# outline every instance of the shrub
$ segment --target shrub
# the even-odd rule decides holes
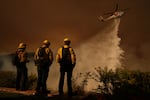
[[[37,78],[36,74],[30,73],[32,74],[28,76],[27,88],[30,89],[35,89],[36,87],[37,82]]]
[[[16,81],[16,73],[11,71],[0,71],[0,87],[15,87],[16,83],[15,85]]]
[[[15,88],[16,84],[16,73],[11,71],[0,71],[0,87],[4,87]],[[35,74],[32,73],[32,74],[28,76],[27,89],[35,89],[36,85],[37,78]]]
[[[82,74],[84,73],[80,73],[75,77],[73,77],[72,81],[73,89],[75,93],[76,94],[80,95],[84,95],[85,93],[85,91],[84,90],[86,85],[87,85],[90,73],[88,72],[86,73]],[[80,79],[81,77],[82,79],[81,83],[79,83],[76,81]]]
[[[130,96],[130,95],[139,97],[143,96],[142,97],[150,95],[150,72],[133,71],[124,69],[117,69],[114,71],[113,71],[110,69],[105,68],[107,67],[101,68],[102,67],[98,67],[94,69],[97,72],[92,72],[92,74],[87,74],[90,78],[95,80],[95,81],[100,83],[101,84],[97,86],[96,93],[100,93],[98,94],[100,95],[104,94],[102,95],[123,96]]]

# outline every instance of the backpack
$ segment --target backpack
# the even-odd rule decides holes
[[[26,52],[22,51],[19,51],[18,54],[19,62],[22,63],[27,62],[27,56]]]
[[[71,64],[72,63],[70,50],[69,51],[70,47],[68,48],[66,48],[62,47],[62,56],[61,63],[64,64]]]
[[[49,66],[51,62],[49,58],[49,56],[46,52],[44,47],[40,47],[38,53],[39,60],[38,58],[37,63],[41,66]]]
[[[40,47],[38,53],[39,60],[44,60],[46,55],[47,55],[45,51],[45,48],[44,47]]]
[[[13,65],[17,65],[21,63],[23,63],[27,61],[26,53],[23,51],[16,51],[16,52],[13,56],[12,63]]]

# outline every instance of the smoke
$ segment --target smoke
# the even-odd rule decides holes
[[[11,71],[15,72],[16,70],[15,66],[12,65],[11,60],[12,60],[10,56],[7,55],[5,56],[2,55],[0,61],[1,59],[1,66],[0,70],[3,71]]]
[[[120,21],[120,19],[114,19],[107,27],[107,28],[97,33],[98,34],[88,40],[84,43],[80,45],[77,49],[77,64],[76,68],[74,72],[74,76],[78,75],[76,74],[78,73],[82,73],[94,71],[94,68],[99,67],[108,67],[108,69],[112,69],[115,70],[116,68],[120,68],[122,67],[121,60],[123,58],[123,54],[124,52],[120,47],[120,40],[121,40],[118,36],[119,27]],[[93,85],[89,82],[90,85],[87,86],[87,90],[91,90],[95,85],[95,82]]]
[[[0,71],[9,71],[16,72],[17,71],[16,66],[12,64],[12,62],[13,56],[8,54],[9,55],[4,55],[6,54],[0,56]],[[36,67],[34,65],[33,57],[29,57],[29,61],[31,62],[27,63],[27,65],[26,65],[28,69],[28,73],[29,75],[36,72]]]
[[[127,69],[134,70],[141,70],[139,71],[149,72],[150,70],[150,66],[149,68],[150,62],[149,63],[150,59],[150,55],[149,50],[150,50],[149,43],[141,43],[143,44],[138,44],[136,47],[132,48],[129,49],[131,50],[126,51],[124,63],[125,67],[127,67]]]

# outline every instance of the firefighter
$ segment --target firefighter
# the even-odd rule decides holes
[[[16,51],[16,60],[15,58],[16,62],[17,73],[16,82],[16,90],[20,90],[24,91],[28,88],[26,86],[28,78],[28,74],[27,71],[28,73],[26,63],[28,63],[29,62],[28,57],[28,53],[26,51],[26,44],[24,43],[20,43]]]
[[[51,49],[49,48],[50,44],[51,43],[47,40],[44,40],[42,46],[36,49],[38,50],[35,51],[34,58],[35,64],[37,67],[38,78],[37,83],[36,91],[35,95],[40,95],[42,94],[47,95],[50,91],[47,90],[47,86],[46,83],[48,76],[49,71],[49,67],[50,67],[53,61],[53,53]]]
[[[59,63],[60,67],[60,74],[59,85],[58,89],[59,87],[59,95],[62,96],[63,96],[64,92],[63,89],[64,81],[65,73],[67,73],[67,79],[68,95],[71,96],[72,96],[72,79],[71,81],[72,77],[72,73],[76,63],[76,56],[74,51],[72,47],[70,47],[70,45],[71,41],[67,38],[64,38],[64,45],[58,49],[58,52],[56,56],[56,61]]]

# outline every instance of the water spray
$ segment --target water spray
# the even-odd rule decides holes
[[[120,40],[121,40],[118,36],[119,27],[120,23],[120,19],[114,19],[107,27],[107,28],[99,32],[94,36],[88,40],[84,43],[81,44],[77,49],[77,63],[76,67],[74,71],[74,76],[78,75],[77,74],[77,73],[81,73],[92,72],[97,67],[108,67],[106,68],[111,69],[115,70],[116,68],[120,68],[122,67],[121,60],[124,57],[122,56],[124,52],[120,47]],[[87,90],[91,90],[95,85],[92,85],[90,82],[89,84],[91,85],[87,86]]]

